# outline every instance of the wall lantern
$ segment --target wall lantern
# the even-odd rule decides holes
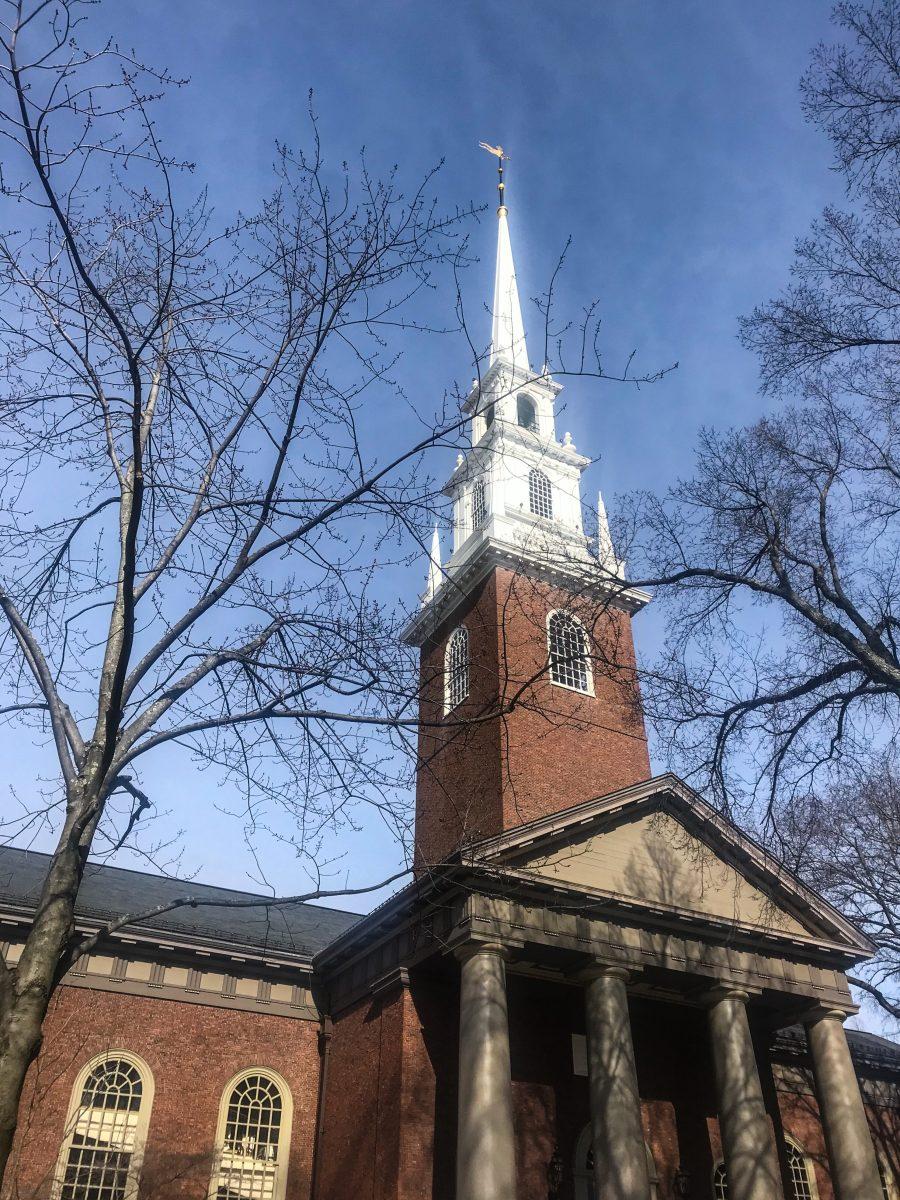
[[[673,1194],[680,1200],[689,1200],[691,1193],[691,1179],[690,1175],[680,1163],[673,1177]]]
[[[564,1165],[558,1147],[555,1147],[547,1166],[548,1199],[555,1200],[559,1196],[563,1181]]]

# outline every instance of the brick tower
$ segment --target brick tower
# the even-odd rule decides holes
[[[453,500],[453,552],[443,567],[437,530],[434,535],[428,584],[420,610],[407,625],[403,640],[421,649],[419,757],[416,800],[416,863],[420,870],[440,861],[466,843],[501,832],[649,777],[649,757],[635,674],[631,616],[646,603],[648,595],[626,585],[623,563],[615,556],[602,499],[598,502],[598,536],[595,543],[584,535],[579,480],[590,460],[576,452],[570,436],[557,439],[554,406],[561,389],[545,368],[535,372],[529,363],[504,199],[501,158],[498,236],[490,353],[482,378],[474,383],[463,407],[470,418],[471,450],[460,457],[444,491]]]

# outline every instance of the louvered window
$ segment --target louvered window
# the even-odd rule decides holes
[[[520,394],[517,398],[517,421],[519,426],[531,431],[536,432],[538,428],[535,405],[531,398],[525,394]]]

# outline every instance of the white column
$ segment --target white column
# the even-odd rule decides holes
[[[456,1200],[516,1200],[515,1151],[505,971],[506,950],[501,944],[490,943],[464,947],[459,956],[461,960],[457,1169]]]
[[[812,1061],[819,1106],[826,1134],[832,1178],[837,1200],[883,1200],[877,1161],[866,1115],[843,1024],[846,1014],[838,1010],[824,1010],[807,1022],[807,1035]]]
[[[586,973],[586,1023],[595,1187],[602,1200],[650,1200],[650,1186],[626,990],[627,971],[621,968],[597,966]]]
[[[729,1200],[783,1200],[777,1155],[772,1130],[765,1107],[746,1008],[748,993],[740,989],[724,986],[712,994],[709,1012],[709,1025],[718,1098],[719,1123],[729,1187]]]

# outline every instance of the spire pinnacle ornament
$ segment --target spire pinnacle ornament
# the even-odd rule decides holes
[[[423,606],[432,600],[439,588],[442,580],[442,569],[439,530],[436,523],[433,532],[431,547],[429,557],[429,566],[426,590],[422,598]]]

